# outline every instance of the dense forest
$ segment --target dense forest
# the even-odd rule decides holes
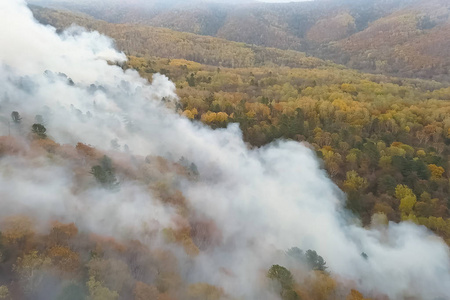
[[[450,239],[448,160],[450,137],[450,119],[448,112],[449,88],[444,84],[432,81],[405,79],[363,74],[307,56],[299,52],[277,50],[273,48],[253,47],[232,42],[162,29],[129,25],[115,25],[68,13],[34,7],[34,12],[41,21],[63,28],[76,22],[102,31],[115,37],[119,48],[142,57],[132,57],[122,68],[134,68],[150,81],[155,72],[166,75],[177,84],[177,93],[180,98],[179,111],[190,119],[201,121],[214,128],[225,127],[230,123],[239,123],[245,139],[251,146],[259,147],[279,139],[292,139],[309,143],[324,161],[324,167],[333,179],[349,196],[347,206],[360,216],[364,224],[369,224],[372,215],[382,211],[391,221],[410,219],[431,229],[446,239]],[[402,194],[396,190],[408,187],[409,204],[402,203]]]
[[[31,6],[31,12],[21,0],[0,2],[0,25],[7,28],[0,59],[0,299],[115,300],[239,300],[243,299],[322,300],[420,300],[444,300],[450,297],[450,92],[446,77],[446,13],[432,14],[448,4],[444,1],[360,1],[322,1],[281,5],[251,3],[243,10],[208,3],[201,12],[176,1],[129,11],[124,3],[90,9],[90,1],[59,3],[114,23],[98,20],[83,14]],[[441,46],[431,57],[415,55],[423,39],[438,41]],[[400,34],[378,36],[384,30],[389,31],[394,21],[408,37],[402,43]],[[403,75],[415,78],[366,73],[346,67],[350,66],[379,73]],[[390,42],[395,51],[387,53],[381,44]],[[363,39],[370,39],[373,49],[363,48]],[[331,58],[345,66],[310,55],[312,51],[323,58]],[[410,11],[422,6],[422,16]],[[137,25],[128,21],[138,15]],[[263,40],[248,40],[251,34]],[[112,37],[114,42],[91,29]],[[264,31],[255,35],[255,26]],[[186,10],[192,18],[186,23]],[[88,28],[70,27],[73,23]]]
[[[179,111],[189,119],[198,120],[215,128],[226,127],[229,123],[238,122],[246,140],[252,147],[259,147],[279,139],[291,139],[311,145],[323,160],[323,166],[332,178],[348,195],[347,207],[359,216],[364,224],[369,224],[373,214],[382,213],[391,221],[409,220],[428,227],[450,243],[449,193],[450,115],[450,89],[425,81],[412,82],[405,80],[362,74],[354,71],[335,69],[302,69],[275,67],[230,69],[210,67],[185,60],[131,57],[124,68],[130,67],[139,71],[141,75],[150,79],[153,72],[159,72],[166,75],[177,84],[177,92],[180,98]]]
[[[341,1],[319,0],[285,4],[249,2],[240,5],[198,1],[145,1],[131,2],[113,1],[107,5],[96,5],[91,1],[80,1],[76,3],[62,0],[34,0],[32,3],[86,13],[96,18],[114,23],[147,25],[220,38],[255,45],[302,51],[312,55],[367,72],[398,76],[416,77],[439,80],[449,81],[448,69],[450,65],[450,49],[449,22],[450,8],[448,0],[349,0]]]
[[[168,58],[182,58],[204,64],[236,68],[269,65],[282,65],[292,67],[305,67],[314,68],[333,64],[297,51],[285,51],[275,48],[269,48],[228,41],[228,40],[193,34],[174,31],[169,29],[138,25],[124,24],[113,24],[101,21],[83,15],[31,6],[32,10],[35,16],[41,23],[50,25],[62,30],[74,24],[98,31],[113,38],[118,48],[130,55],[149,56],[154,56]]]
[[[221,241],[220,231],[215,222],[197,215],[189,201],[173,183],[178,180],[198,180],[198,171],[196,166],[185,159],[171,161],[159,156],[138,157],[115,150],[104,152],[82,143],[72,146],[58,144],[45,134],[46,128],[38,130],[36,123],[29,130],[27,140],[17,136],[4,136],[0,138],[0,157],[28,162],[32,166],[40,156],[42,162],[54,167],[64,165],[75,171],[75,193],[80,197],[90,189],[101,187],[108,190],[126,189],[124,182],[129,179],[147,186],[161,204],[179,211],[176,226],[162,229],[165,246],[156,247],[156,232],[147,232],[147,238],[153,241],[150,246],[136,239],[124,241],[78,229],[74,223],[49,222],[43,230],[38,227],[37,220],[25,215],[13,215],[2,218],[0,242],[0,299],[57,299],[72,300],[87,299],[98,300],[131,299],[141,300],[154,299],[166,300],[183,299],[195,300],[234,299],[223,288],[204,282],[190,283],[182,270],[189,266],[180,266],[179,255],[170,245],[175,245],[185,251],[185,263],[190,264]],[[363,300],[363,295],[354,288],[354,283],[347,283],[328,272],[325,260],[314,250],[303,251],[296,246],[278,254],[278,261],[283,261],[291,266],[290,271],[281,265],[275,265],[259,273],[261,286],[265,289],[277,291],[283,299],[326,299],[330,297],[353,300]],[[233,269],[222,269],[223,276],[232,276]],[[14,113],[16,125],[26,121]],[[119,186],[118,178],[122,178],[122,187]],[[22,169],[29,166],[22,164]]]

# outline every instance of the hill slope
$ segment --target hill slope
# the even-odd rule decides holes
[[[342,57],[342,51],[348,55],[347,65],[355,68],[378,72],[382,72],[427,78],[442,79],[448,79],[448,69],[450,65],[450,26],[449,11],[450,5],[448,1],[436,0],[432,1],[422,2],[379,19],[370,24],[368,28],[334,44],[334,55]]]
[[[130,55],[148,56],[148,55],[167,58],[181,58],[210,65],[229,67],[249,67],[275,64],[293,67],[316,67],[330,65],[330,63],[313,57],[309,57],[303,53],[295,51],[284,51],[279,49],[254,46],[233,42],[223,39],[215,38],[187,33],[183,33],[167,29],[142,25],[124,24],[114,24],[103,21],[96,20],[85,15],[36,7],[31,7],[35,16],[42,24],[49,24],[61,30],[75,24],[100,32],[114,38],[119,49]]]
[[[114,50],[111,41],[94,32],[72,29],[57,36],[54,29],[36,23],[22,1],[0,1],[1,38],[0,65],[0,228],[0,299],[81,299],[236,300],[240,299],[329,300],[449,299],[450,295],[450,258],[447,244],[423,226],[427,227],[450,243],[450,104],[448,88],[438,89],[436,82],[387,78],[338,67],[298,68],[271,66],[244,68],[219,68],[181,59],[128,57]],[[134,29],[100,24],[140,50]],[[338,191],[332,180],[344,189],[348,198]],[[246,46],[223,41],[224,47]],[[178,35],[191,42],[195,35]],[[323,159],[318,160],[312,149]]]
[[[34,2],[56,7],[62,7],[87,13],[95,17],[117,23],[135,23],[168,28],[180,31],[219,37],[228,40],[263,46],[303,51],[316,56],[365,71],[400,76],[430,78],[440,80],[449,80],[448,69],[450,64],[449,3],[445,0],[404,0],[400,1],[386,0],[369,1],[343,0],[339,1],[319,0],[308,2],[282,4],[250,3],[238,6],[214,3],[194,3],[189,5],[174,1],[164,6],[159,1],[151,2],[143,9],[138,11],[132,4],[118,7],[109,5],[98,5],[94,7],[88,2],[69,4],[56,1],[43,1],[35,0]]]

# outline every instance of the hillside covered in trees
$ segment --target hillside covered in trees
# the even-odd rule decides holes
[[[190,202],[176,186],[176,180],[199,181],[199,174],[195,165],[182,158],[176,161],[168,160],[160,156],[141,157],[120,152],[119,149],[104,152],[79,142],[76,146],[58,144],[48,136],[40,134],[34,127],[22,131],[29,136],[25,138],[16,134],[0,137],[0,164],[4,170],[6,158],[14,167],[18,161],[22,161],[21,169],[34,168],[32,178],[43,169],[34,165],[38,159],[50,169],[69,168],[74,172],[74,195],[81,197],[90,191],[100,188],[113,193],[107,204],[114,205],[116,197],[123,199],[125,195],[131,196],[127,180],[146,186],[160,205],[177,211],[177,221],[172,225],[161,229],[162,241],[158,241],[158,234],[151,218],[146,226],[146,238],[152,241],[150,245],[138,239],[125,240],[87,231],[83,223],[79,229],[75,222],[64,223],[57,220],[47,220],[43,230],[41,221],[26,215],[10,215],[1,219],[0,254],[0,299],[63,299],[78,300],[82,299],[103,300],[126,299],[146,300],[151,299],[171,300],[180,299],[198,300],[203,299],[235,299],[224,288],[200,281],[194,282],[187,272],[196,273],[195,268],[182,264],[191,264],[205,252],[209,251],[223,243],[222,233],[213,220],[197,215]],[[291,266],[290,270],[277,264],[256,274],[262,287],[275,298],[274,291],[285,299],[326,299],[331,295],[351,299],[364,299],[354,285],[341,282],[326,271],[326,262],[313,250],[304,251],[294,247],[278,254],[277,260]],[[222,268],[220,276],[225,277],[233,276],[234,269]],[[15,128],[28,121],[16,114]],[[46,178],[40,184],[49,184]],[[103,201],[98,199],[88,201]]]
[[[154,41],[146,47],[135,47],[133,51],[143,57],[133,57],[122,67],[135,69],[150,81],[154,73],[164,74],[176,83],[179,99],[178,110],[187,117],[207,124],[214,128],[226,127],[229,123],[239,123],[245,139],[251,146],[259,147],[280,139],[291,139],[310,144],[324,161],[324,166],[333,180],[349,195],[347,207],[359,216],[364,224],[369,224],[372,216],[377,213],[384,213],[390,221],[410,220],[426,226],[450,242],[449,188],[450,120],[449,89],[446,85],[431,81],[393,78],[377,75],[363,74],[308,57],[299,52],[279,51],[278,60],[268,60],[258,63],[251,59],[255,54],[245,45],[205,37],[208,47],[192,42],[197,48],[178,46],[178,55],[167,56],[163,49],[176,50],[177,37],[186,36],[185,41],[204,37],[148,27],[143,27],[150,38],[128,37],[127,44]],[[39,19],[63,28],[77,21],[73,15],[56,11],[37,9],[35,11]],[[217,62],[223,55],[215,49],[207,53],[202,52],[219,42],[226,43],[217,48],[228,49],[231,57],[251,60],[232,68],[216,67],[231,64]],[[81,24],[118,36],[114,25],[80,17]],[[406,209],[403,197],[395,191],[406,187],[415,196]],[[191,52],[210,62],[210,66],[175,57],[189,58]],[[275,49],[261,47],[259,52],[266,55]],[[120,37],[117,41],[119,48],[129,51]],[[293,54],[292,62],[279,60]],[[161,36],[154,33],[158,30],[165,31]],[[247,53],[238,53],[246,48]]]
[[[275,48],[268,48],[229,41],[224,39],[213,38],[195,34],[184,33],[162,28],[141,25],[121,24],[114,24],[101,21],[83,15],[31,6],[34,16],[42,23],[52,25],[60,30],[70,27],[73,23],[91,30],[95,30],[114,38],[117,47],[128,54],[142,56],[149,55],[167,58],[181,58],[209,65],[229,67],[249,67],[267,65],[284,65],[292,67],[308,67],[313,68],[332,64],[297,51],[285,51]]]
[[[449,81],[448,73],[450,52],[449,19],[450,7],[447,0],[342,0],[338,1],[320,0],[283,4],[248,2],[241,5],[199,1],[167,1],[129,2],[113,1],[108,5],[97,5],[90,1],[73,2],[60,0],[36,0],[31,3],[86,13],[108,22],[147,25],[167,28],[179,31],[212,36],[249,44],[300,51],[368,72],[399,76],[417,77]]]
[[[239,300],[243,299],[318,300],[441,300],[450,298],[450,86],[444,82],[364,73],[296,51],[253,45],[142,24],[113,24],[84,15],[27,5],[23,0],[0,1],[0,27],[9,29],[0,33],[0,206],[0,299],[115,300]],[[387,2],[377,19],[357,26],[360,33],[394,11],[419,2],[413,1]],[[331,7],[324,14],[349,2],[319,1],[307,4],[261,5],[268,8]],[[110,18],[125,18],[155,10],[151,3],[139,12],[116,11]],[[318,43],[334,42],[316,35],[324,30],[312,28],[304,35]],[[328,18],[333,24],[313,23],[326,29],[348,20],[348,15]],[[154,18],[161,18],[180,2],[168,2]],[[433,20],[424,19],[422,26],[427,30]],[[354,36],[341,34],[339,43]],[[90,1],[80,1],[72,5],[88,5]],[[69,27],[74,23],[88,28]],[[94,31],[111,36],[114,41]]]
[[[244,135],[244,140],[253,146],[259,147],[279,139],[291,139],[310,144],[317,152],[330,176],[348,195],[347,207],[360,216],[364,224],[369,224],[373,215],[383,213],[390,221],[410,220],[426,226],[450,242],[449,193],[450,116],[449,87],[439,88],[431,82],[411,82],[370,75],[364,75],[353,71],[333,69],[297,69],[277,67],[227,69],[210,67],[183,60],[151,59],[131,57],[125,68],[130,67],[139,71],[142,76],[150,78],[152,72],[162,72],[177,84],[177,92],[180,98],[179,111],[191,120],[198,120],[215,128],[225,127],[232,122],[239,123]]]

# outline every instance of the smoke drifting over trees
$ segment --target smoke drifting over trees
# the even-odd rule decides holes
[[[120,66],[126,59],[125,55],[114,50],[113,41],[102,35],[74,27],[57,36],[55,29],[37,23],[22,0],[0,1],[0,104],[2,145],[0,163],[0,224],[11,224],[8,218],[17,215],[26,216],[35,222],[38,232],[48,233],[51,222],[74,223],[80,232],[112,237],[125,244],[137,241],[153,251],[165,251],[172,256],[182,282],[190,285],[189,291],[193,294],[206,284],[217,286],[217,299],[273,299],[280,294],[267,287],[264,280],[266,272],[275,264],[294,269],[298,263],[287,258],[284,251],[291,248],[314,249],[314,263],[324,270],[324,263],[316,254],[322,256],[331,275],[370,296],[386,295],[394,300],[412,296],[427,300],[450,296],[450,253],[445,243],[422,227],[409,223],[373,224],[372,228],[361,228],[343,208],[343,195],[320,168],[314,153],[301,143],[280,141],[259,149],[248,149],[236,124],[224,129],[213,130],[178,115],[172,109],[176,104],[175,86],[164,75],[155,75],[151,84],[129,69],[125,73]],[[43,272],[41,280],[27,281],[30,268],[45,269],[50,263],[57,264],[58,251],[48,253],[52,260],[30,250],[29,254],[20,258],[15,267],[22,288],[36,288],[50,280]],[[96,278],[99,273],[125,274],[126,265],[91,259],[88,264],[90,276],[86,285],[92,296],[118,278]],[[91,172],[104,172],[117,188],[107,188],[96,181]],[[131,272],[130,278],[123,278],[115,287],[143,279]],[[193,239],[182,237],[179,228],[189,228]],[[32,135],[32,127],[45,136],[38,138]],[[120,291],[108,291],[110,299],[115,299]],[[56,279],[52,279],[56,290],[62,288]],[[289,280],[287,291],[294,288]],[[307,264],[300,261],[301,267],[307,269]],[[45,298],[37,293],[34,299]],[[5,225],[0,230],[11,230]]]

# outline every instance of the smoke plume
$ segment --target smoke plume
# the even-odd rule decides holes
[[[105,189],[93,184],[79,190],[79,171],[71,164],[40,153],[28,153],[26,157],[4,156],[0,158],[0,218],[16,214],[30,215],[40,224],[56,219],[65,222],[73,222],[82,230],[126,240],[136,239],[151,246],[157,244],[175,251],[184,280],[190,282],[206,282],[222,287],[230,296],[248,299],[272,299],[276,297],[261,289],[261,277],[273,264],[284,263],[282,252],[292,247],[316,250],[326,261],[332,275],[351,282],[362,292],[386,294],[393,300],[413,296],[426,299],[450,297],[450,253],[444,242],[422,227],[409,223],[381,225],[363,229],[344,208],[344,196],[321,169],[313,151],[301,144],[289,141],[282,141],[257,149],[250,149],[243,141],[238,125],[234,124],[225,129],[214,130],[180,116],[173,109],[177,101],[174,84],[162,75],[155,74],[150,84],[132,70],[123,71],[120,66],[126,59],[125,55],[116,51],[112,40],[95,32],[88,32],[76,26],[58,35],[54,28],[37,24],[23,0],[2,0],[0,4],[0,136],[14,136],[29,147],[26,137],[38,114],[44,121],[48,137],[61,145],[75,145],[80,142],[104,151],[112,151],[112,143],[117,157],[124,155],[135,157],[162,157],[169,161],[194,163],[198,172],[194,179],[166,178],[167,182],[177,187],[188,201],[190,210],[201,220],[209,220],[217,226],[217,238],[203,247],[197,256],[191,257],[173,245],[164,245],[162,229],[175,225],[179,212],[171,206],[162,204],[146,186],[125,176],[118,178],[120,189]],[[13,111],[20,112],[21,124],[13,124],[10,116]],[[128,167],[137,169],[143,167],[137,164]]]

